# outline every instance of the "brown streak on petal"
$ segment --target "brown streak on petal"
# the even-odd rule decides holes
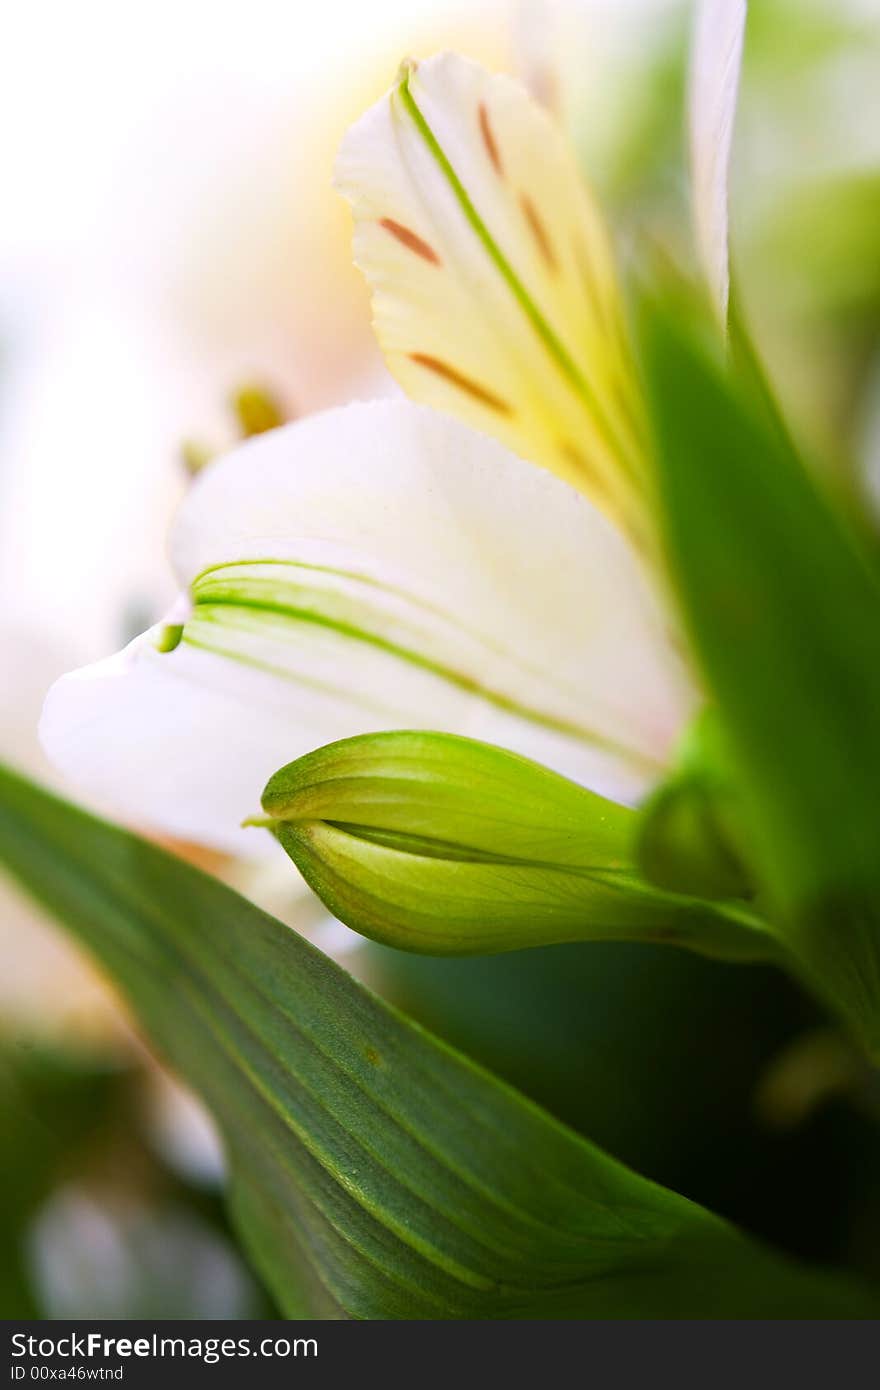
[[[479,122],[481,134],[489,157],[498,176],[504,178],[504,173],[499,148],[496,142],[485,103],[481,102],[479,106]]]
[[[520,204],[524,215],[540,252],[549,269],[554,270],[558,269],[558,263],[550,239],[535,207],[530,198],[525,194],[520,194]]]
[[[528,86],[536,100],[547,110],[552,114],[558,115],[560,110],[560,101],[559,86],[556,74],[550,64],[541,64],[535,67],[528,80]]]
[[[559,445],[560,452],[568,463],[580,474],[595,496],[602,496],[606,491],[594,468],[581,449],[569,441],[562,441]]]
[[[575,253],[582,280],[585,293],[593,311],[598,315],[600,308],[595,277],[593,271],[592,261],[588,251],[581,237],[577,236],[575,242]]]
[[[381,218],[379,224],[407,248],[432,264],[441,265],[440,258],[431,246],[412,230],[390,218]]]
[[[576,236],[574,250],[588,306],[600,327],[607,331],[613,331],[597,281],[592,258],[584,241],[580,236]]]
[[[500,397],[446,363],[430,355],[421,353],[409,353],[410,360],[431,371],[486,406],[502,414],[509,415],[513,414],[512,407]]]

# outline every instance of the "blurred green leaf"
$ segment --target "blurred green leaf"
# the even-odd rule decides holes
[[[10,1039],[0,1040],[0,1135],[3,1181],[0,1185],[0,1317],[38,1317],[39,1311],[26,1269],[25,1246],[27,1228],[37,1208],[54,1186],[70,1169],[81,1146],[108,1115],[118,1097],[121,1082],[118,1072],[86,1057],[79,1058],[48,1045]]]
[[[877,43],[876,24],[866,15],[859,15],[852,6],[838,4],[835,0],[762,0],[750,6],[747,36],[747,56],[750,76],[756,81],[778,84],[786,79],[807,75],[813,77],[826,70],[829,64],[846,52]]]
[[[820,325],[823,319],[871,316],[876,334],[876,317],[880,309],[880,170],[868,168],[827,174],[791,188],[782,206],[774,203],[757,231],[757,244],[752,250],[773,274],[776,295],[793,303]]]
[[[395,732],[349,738],[313,751],[274,774],[262,797],[273,833],[330,910],[352,928],[383,943],[430,954],[483,954],[568,941],[624,940],[663,941],[725,959],[753,960],[775,955],[776,942],[741,905],[720,906],[657,890],[639,876],[631,859],[638,818],[633,811],[609,801],[525,758],[466,738],[439,733]]]
[[[217,882],[136,837],[108,826],[6,772],[0,774],[0,857],[92,949],[130,996],[151,1039],[206,1099],[222,1126],[234,1174],[234,1204],[243,1238],[287,1315],[373,1318],[821,1316],[874,1317],[880,1310],[880,1294],[842,1278],[795,1266],[747,1240],[711,1214],[631,1173],[384,1005],[301,939]]]
[[[871,569],[783,436],[715,360],[682,315],[654,307],[643,314],[643,354],[657,443],[660,496],[670,560],[687,624],[717,706],[726,768],[740,803],[743,844],[772,905],[782,937],[815,989],[844,1012],[874,1056],[880,1055],[880,821],[875,813],[880,771],[880,597]]]

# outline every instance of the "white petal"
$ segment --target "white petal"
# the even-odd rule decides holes
[[[622,539],[576,491],[456,422],[405,402],[383,402],[328,412],[256,438],[212,465],[193,487],[177,522],[172,551],[179,577],[194,605],[175,649],[159,652],[157,627],[115,658],[61,680],[47,700],[42,733],[48,751],[64,770],[142,821],[231,849],[258,851],[259,831],[237,831],[240,820],[258,809],[263,784],[277,768],[315,746],[358,732],[408,727],[450,730],[510,747],[622,799],[635,798],[656,775],[690,705],[690,687],[666,639],[664,615]]]
[[[728,209],[728,176],[741,66],[746,16],[746,0],[700,0],[696,18],[690,73],[689,112],[694,217],[697,248],[710,289],[722,320],[726,324],[729,292]]]
[[[375,329],[391,370],[412,398],[451,412],[579,487],[620,524],[638,528],[644,465],[634,378],[625,341],[618,284],[606,233],[565,139],[551,118],[509,77],[490,74],[456,54],[445,53],[405,70],[397,87],[362,118],[346,136],[337,163],[337,182],[355,209],[355,255],[372,288]]]

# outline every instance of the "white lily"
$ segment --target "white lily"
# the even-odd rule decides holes
[[[258,852],[262,838],[239,828],[275,769],[317,745],[356,733],[413,726],[461,733],[523,753],[617,800],[635,802],[661,774],[698,697],[672,639],[662,596],[639,552],[651,554],[650,466],[608,238],[558,129],[516,84],[450,54],[405,69],[396,89],[351,131],[341,155],[338,177],[355,204],[357,257],[372,284],[377,331],[391,368],[411,394],[440,411],[402,402],[350,406],[259,436],[211,466],[193,487],[176,524],[171,555],[185,597],[170,617],[115,657],[61,679],[48,696],[41,728],[45,747],[63,770],[137,821],[238,852]]]

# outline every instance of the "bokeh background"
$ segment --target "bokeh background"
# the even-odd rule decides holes
[[[31,0],[8,11],[0,60],[0,128],[4,197],[0,244],[0,756],[51,782],[34,735],[43,693],[60,672],[109,653],[164,612],[173,593],[164,537],[194,460],[230,446],[242,430],[242,391],[266,391],[286,418],[393,390],[371,338],[366,291],[350,264],[348,211],[331,189],[332,160],[345,127],[390,84],[401,56],[451,47],[520,76],[565,124],[616,228],[623,263],[656,253],[686,262],[690,253],[683,106],[688,0],[321,0],[156,0],[149,5]],[[350,968],[622,1158],[793,1251],[880,1275],[879,1098],[815,1008],[773,971],[724,967],[649,947],[580,946],[472,962],[422,960],[360,944],[289,890],[289,880],[204,857],[202,862],[344,957]],[[272,1311],[224,1221],[222,1156],[207,1116],[150,1058],[111,991],[56,929],[10,888],[0,886],[0,1316],[249,1317]],[[880,6],[876,0],[752,0],[732,181],[734,268],[755,332],[796,432],[852,507],[880,506]]]

